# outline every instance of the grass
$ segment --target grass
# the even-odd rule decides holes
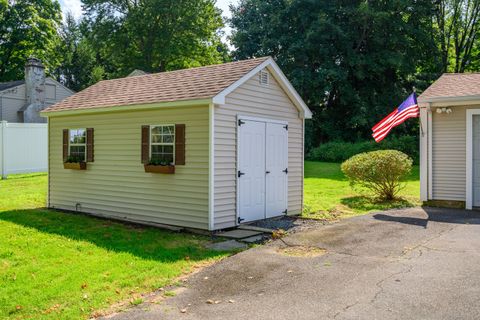
[[[405,183],[405,188],[400,192],[398,200],[387,202],[379,202],[364,190],[353,190],[349,183],[341,171],[339,163],[330,163],[306,161],[305,166],[304,199],[304,209],[303,216],[310,218],[326,219],[328,220],[371,212],[396,208],[416,206],[420,204],[419,193],[420,193],[419,174],[419,170],[418,166],[414,166],[411,174],[407,179]]]
[[[218,260],[227,255],[205,249],[204,244],[210,241],[204,237],[124,224],[95,218],[43,209],[46,197],[46,174],[10,176],[8,180],[0,181],[0,318],[23,319],[85,319],[98,314],[98,310],[104,310],[113,304],[128,301],[132,304],[142,303],[141,293],[149,292],[174,282],[176,278],[202,265]]]
[[[175,279],[199,266],[221,259],[228,254],[206,250],[203,245],[210,240],[204,237],[124,224],[90,217],[42,209],[45,205],[47,176],[43,174],[11,175],[8,180],[0,181],[0,318],[25,319],[83,319],[98,315],[98,311],[120,302],[130,301],[130,306],[144,302],[140,293],[146,293],[175,282]],[[371,197],[353,190],[341,172],[338,163],[305,162],[305,218],[332,219],[392,208],[419,205],[419,169],[415,167],[402,192],[400,200],[392,202],[377,202]],[[174,295],[174,292],[166,291],[165,295]]]

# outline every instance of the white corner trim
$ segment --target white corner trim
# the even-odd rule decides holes
[[[473,115],[480,115],[480,109],[467,109],[466,122],[466,203],[465,205],[466,209],[471,210],[473,206]]]
[[[428,115],[428,108],[420,108],[420,170],[420,201],[428,201],[428,162],[430,158],[428,154],[428,127],[427,129],[428,121],[427,119]]]
[[[214,226],[215,216],[214,218],[215,211],[214,186],[215,170],[214,166],[215,160],[215,152],[214,127],[215,123],[214,118],[215,110],[215,106],[212,102],[209,105],[209,184],[208,195],[209,193],[208,200],[209,198],[208,205],[208,210],[209,228],[210,232],[214,230]]]
[[[432,113],[431,108],[428,108],[427,117],[427,137],[428,155],[427,159],[428,159],[427,163],[428,171],[427,169],[428,175],[428,198],[429,200],[433,200],[433,147],[432,143],[433,139],[433,125]]]
[[[288,80],[284,74],[272,58],[269,58],[246,74],[241,78],[212,98],[213,103],[223,105],[225,104],[226,96],[235,90],[251,78],[256,74],[265,68],[268,67],[269,70],[282,87],[298,109],[301,111],[303,117],[307,119],[312,119],[312,113],[301,97]]]

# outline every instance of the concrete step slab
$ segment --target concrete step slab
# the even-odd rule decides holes
[[[209,249],[217,251],[228,251],[240,249],[244,249],[248,247],[249,246],[245,243],[240,242],[235,240],[227,240],[229,241],[225,241],[208,244],[206,247]]]
[[[259,231],[247,230],[238,229],[234,229],[229,231],[217,233],[214,235],[221,237],[236,239],[241,239],[258,235],[262,234],[264,232]]]
[[[263,234],[259,234],[261,235],[257,235],[246,238],[239,240],[239,241],[247,243],[260,243],[266,240],[268,237]]]

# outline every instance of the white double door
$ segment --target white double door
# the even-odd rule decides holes
[[[239,222],[245,222],[283,215],[287,213],[288,166],[288,125],[281,123],[263,121],[239,119],[238,126],[238,160],[237,173]]]

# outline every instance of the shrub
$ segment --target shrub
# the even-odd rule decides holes
[[[398,150],[410,156],[416,164],[419,162],[419,145],[418,138],[414,136],[402,136],[398,138],[394,137],[389,137],[377,144],[373,139],[368,141],[362,141],[354,143],[338,141],[328,142],[320,145],[319,147],[312,149],[306,158],[309,160],[331,162],[342,162],[359,153],[380,150]]]
[[[341,164],[341,171],[346,175],[352,185],[357,184],[373,191],[377,196],[383,200],[393,200],[402,187],[402,182],[408,175],[411,171],[412,167],[412,161],[410,157],[404,153],[394,150],[382,150],[357,154]]]

